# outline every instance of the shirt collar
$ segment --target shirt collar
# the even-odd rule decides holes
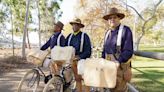
[[[80,29],[79,31],[72,33],[75,35],[76,35],[81,32]]]
[[[110,31],[114,31],[119,30],[119,28],[121,24],[120,24],[113,30]]]
[[[57,35],[61,33],[62,32],[55,32],[54,35]]]

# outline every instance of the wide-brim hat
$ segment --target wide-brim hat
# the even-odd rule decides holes
[[[120,13],[118,9],[114,7],[112,8],[111,8],[108,14],[104,16],[103,15],[103,19],[107,20],[111,17],[109,16],[116,15],[121,19],[122,19],[126,16],[122,13]]]
[[[56,23],[53,24],[59,27],[63,30],[64,24],[60,21],[59,21]]]
[[[78,18],[73,21],[69,23],[72,24],[70,25],[77,24],[82,28],[84,27],[84,24],[82,24],[80,19]]]

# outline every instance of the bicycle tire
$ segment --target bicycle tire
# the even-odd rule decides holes
[[[53,78],[49,80],[47,84],[45,86],[43,90],[43,92],[63,92],[63,82],[61,78],[62,77],[56,76],[53,77]]]
[[[27,92],[36,92],[37,91],[37,88],[39,84],[39,81],[40,81],[40,75],[39,75],[39,71],[37,69],[33,69],[27,72],[23,77],[21,80],[20,83],[19,83],[17,92],[26,92],[27,91]],[[26,85],[28,87],[29,86],[31,88],[25,89],[25,87],[22,86],[25,84],[26,81],[28,81],[28,84]],[[35,79],[35,81],[34,82],[35,84],[30,85],[30,82],[32,82],[32,79]],[[33,74],[33,76],[32,77],[28,75]],[[35,86],[33,90],[31,87]],[[28,79],[28,78],[30,78]],[[29,79],[30,79],[30,80]],[[28,90],[28,91],[27,90]],[[31,90],[31,91],[30,91]]]

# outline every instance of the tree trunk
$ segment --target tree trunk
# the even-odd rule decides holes
[[[141,40],[143,36],[144,35],[140,35],[135,44],[135,51],[139,50],[139,45]]]
[[[14,48],[15,50],[14,43],[14,38],[13,25],[12,12],[11,5],[10,8],[11,17],[10,17],[12,29],[11,28],[12,34],[12,47],[13,51],[11,52],[13,52],[13,56],[15,56],[15,53]]]
[[[29,37],[29,32],[27,28],[27,36],[28,46],[30,50],[31,48]]]
[[[22,58],[26,59],[25,51],[26,37],[27,28],[28,22],[28,16],[29,8],[30,0],[26,0],[26,11],[25,22],[23,34],[23,38],[22,51]]]
[[[39,4],[39,0],[37,0],[37,4],[38,12],[38,20],[39,24],[38,29],[39,41],[39,47],[41,47],[41,37],[40,24],[41,18],[40,17],[40,13]]]
[[[145,34],[145,30],[146,32],[145,28],[147,21],[145,21],[142,27],[142,32],[138,39],[137,38],[136,45],[136,51],[139,50],[139,45],[142,38]]]

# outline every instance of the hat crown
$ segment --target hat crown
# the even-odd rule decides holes
[[[78,24],[82,29],[84,26],[84,24],[82,24],[80,19],[78,18],[77,17],[74,21],[70,22],[71,25],[76,24]]]
[[[111,8],[108,14],[102,17],[106,20],[108,20],[109,19],[111,15],[116,15],[121,19],[123,19],[125,17],[124,13],[118,12],[120,11],[116,8],[115,7]]]
[[[81,21],[78,17],[76,20],[75,18],[75,22],[80,23],[81,23]]]
[[[62,29],[63,29],[64,24],[62,22],[58,21],[58,22],[54,24],[58,26]]]
[[[112,14],[119,13],[118,9],[114,7],[115,8],[111,8],[109,12],[109,14]]]

